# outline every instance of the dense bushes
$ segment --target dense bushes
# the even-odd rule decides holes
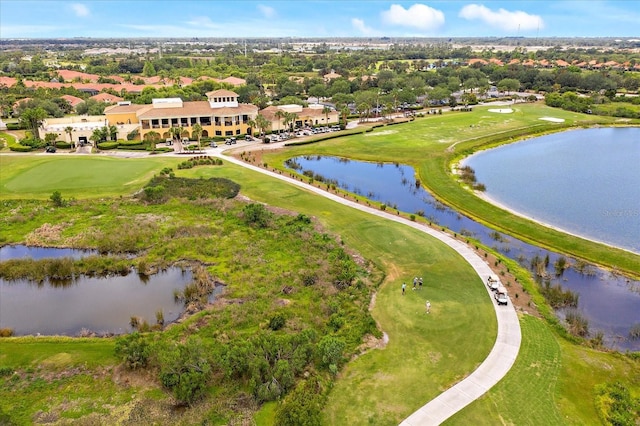
[[[191,200],[207,198],[233,198],[238,194],[240,187],[237,183],[223,178],[197,179],[180,178],[172,177],[172,172],[168,176],[165,174],[153,178],[137,196],[147,202],[156,204],[165,202],[170,198],[186,198]]]
[[[30,152],[32,149],[32,147],[19,144],[13,144],[15,145],[10,145],[9,148],[11,151],[18,152]]]
[[[596,386],[596,405],[600,418],[605,424],[616,426],[637,425],[640,420],[640,397],[633,397],[630,392],[624,384],[617,382],[616,383],[604,384]]]
[[[214,158],[207,156],[196,156],[178,164],[177,169],[190,169],[196,166],[205,165],[222,165],[222,160],[218,158]]]
[[[148,340],[139,333],[135,332],[128,335],[125,335],[116,339],[115,350],[116,355],[120,358],[127,368],[134,369],[143,368],[147,366],[151,352],[150,346]]]
[[[103,150],[109,150],[118,148],[119,144],[118,142],[103,142],[97,144],[98,149]]]

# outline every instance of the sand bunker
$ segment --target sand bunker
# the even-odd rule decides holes
[[[550,117],[541,117],[540,120],[543,120],[557,123],[561,123],[565,121],[565,119]]]
[[[507,113],[513,113],[513,109],[509,108],[504,108],[502,109],[488,109],[489,112],[500,113],[504,114]]]

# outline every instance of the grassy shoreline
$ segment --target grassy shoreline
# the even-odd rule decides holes
[[[436,119],[432,117],[423,118],[400,126],[377,128],[371,134],[385,134],[385,137],[368,137],[364,134],[347,136],[342,143],[329,140],[320,144],[292,147],[278,153],[264,153],[265,162],[283,171],[290,172],[283,164],[286,159],[299,155],[332,155],[365,161],[381,161],[407,164],[413,166],[421,183],[436,199],[484,225],[532,244],[622,273],[636,279],[640,279],[640,256],[629,251],[568,234],[542,225],[504,210],[478,197],[460,183],[451,171],[452,165],[477,151],[551,133],[602,125],[640,125],[639,120],[622,122],[609,118],[592,116],[559,110],[541,105],[524,104],[517,106],[516,119],[489,121],[495,128],[474,131],[474,117],[465,113],[456,113],[439,117],[440,123],[429,125]],[[541,123],[535,119],[547,115],[561,116],[567,122],[560,124]],[[385,151],[382,139],[393,148],[394,157]],[[418,134],[416,138],[412,140],[412,134]],[[462,129],[458,135],[455,129]],[[484,114],[476,108],[476,112]]]

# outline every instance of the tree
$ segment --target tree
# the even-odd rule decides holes
[[[280,125],[281,121],[285,116],[286,118],[286,112],[282,110],[279,109],[274,115],[278,120],[278,131],[279,133],[281,132]]]
[[[60,192],[58,191],[54,191],[50,197],[50,199],[53,203],[55,207],[60,207],[64,206],[65,203]]]
[[[72,136],[74,129],[72,126],[68,126],[64,128],[65,133],[69,136],[69,143],[72,143]]]
[[[332,110],[330,107],[326,106],[324,106],[322,110],[322,112],[325,116],[325,124],[328,124],[328,115]]]
[[[192,137],[196,139],[198,143],[198,146],[200,146],[200,141],[202,134],[203,130],[202,126],[198,123],[195,123],[192,127]]]
[[[146,61],[143,67],[143,75],[146,77],[151,77],[156,75],[156,70],[152,62]]]
[[[45,136],[45,142],[47,145],[51,145],[56,146],[56,141],[58,136],[57,133],[46,133]]]
[[[346,106],[344,106],[341,110],[342,121],[341,126],[342,129],[346,128],[347,124],[348,117],[350,113],[350,111],[348,107]]]
[[[105,126],[107,135],[109,140],[115,141],[117,140],[118,130],[116,126],[112,125],[110,126]]]
[[[145,134],[144,138],[148,141],[152,150],[155,150],[156,145],[160,140],[161,136],[158,132],[154,131],[151,131],[146,134]]]
[[[20,122],[23,127],[31,130],[34,139],[39,140],[39,129],[41,125],[43,120],[47,117],[47,112],[41,107],[30,109],[30,108],[23,110],[20,116]]]
[[[199,340],[191,339],[184,344],[179,344],[165,348],[159,351],[160,365],[160,380],[164,387],[172,391],[173,395],[179,403],[191,405],[203,396],[205,392],[207,384],[211,375],[211,367],[207,358],[204,348]]]
[[[260,130],[260,132],[261,136],[265,134],[266,129],[270,126],[270,123],[268,119],[259,113],[256,117],[255,122],[256,127]]]
[[[291,112],[287,112],[285,115],[285,124],[291,131],[291,129],[295,123],[298,118],[298,115],[295,113]]]
[[[498,90],[502,91],[506,91],[508,95],[510,93],[508,92],[513,92],[517,91],[520,87],[521,83],[517,80],[512,78],[505,78],[501,80],[500,80],[497,85]]]

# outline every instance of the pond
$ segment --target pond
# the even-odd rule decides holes
[[[124,276],[91,277],[81,276],[74,280],[48,281],[37,283],[25,280],[7,281],[0,279],[0,328],[12,328],[15,335],[64,335],[75,336],[87,331],[101,335],[113,333],[118,334],[131,332],[130,320],[132,316],[138,317],[152,325],[156,323],[156,312],[162,311],[166,325],[179,318],[184,309],[183,303],[174,299],[174,291],[180,291],[191,282],[192,275],[190,271],[175,267],[150,276],[141,276],[134,271]],[[10,248],[6,245],[0,253],[2,260],[8,260],[11,255],[15,257],[24,257],[26,252],[32,254],[35,258],[72,256],[76,257],[87,256],[94,253],[78,250],[71,253],[66,249],[46,249],[17,246]]]
[[[422,216],[459,234],[473,237],[528,268],[532,259],[549,257],[549,264],[546,269],[549,276],[554,277],[554,264],[560,255],[523,242],[517,239],[497,232],[466,217],[436,201],[432,196],[415,182],[415,173],[413,168],[405,165],[362,162],[333,157],[317,156],[307,156],[290,159],[287,164],[299,173],[312,174],[318,179],[334,183],[341,188],[377,201],[387,204],[390,208]],[[632,325],[640,323],[640,282],[627,279],[588,265],[580,268],[567,268],[560,277],[551,279],[551,284],[558,284],[579,294],[578,310],[589,320],[589,328],[592,333],[600,331],[604,334],[606,344],[614,349],[640,351],[640,340],[628,339]],[[577,263],[569,258],[568,263]]]

